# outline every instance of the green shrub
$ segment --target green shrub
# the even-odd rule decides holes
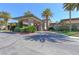
[[[20,32],[29,32],[28,29],[28,27],[22,27],[20,30]]]
[[[23,26],[22,28],[20,27],[16,27],[14,30],[14,32],[31,32],[32,33],[36,31],[36,30],[35,26]]]
[[[20,32],[20,27],[15,27],[14,32]]]
[[[23,26],[22,20],[20,20],[18,24],[18,25],[21,29]]]
[[[21,28],[20,31],[21,32],[26,32],[26,29],[25,28]]]
[[[58,31],[68,31],[69,30],[68,26],[59,26],[55,29]]]
[[[36,27],[34,26],[29,26],[27,27],[29,32],[33,32],[32,33],[36,31]]]
[[[52,27],[49,27],[48,29],[49,31],[53,31],[56,30]]]

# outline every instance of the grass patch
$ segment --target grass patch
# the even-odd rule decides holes
[[[11,32],[8,30],[0,30],[0,32]]]
[[[72,32],[66,31],[62,31],[58,33],[62,33],[66,35],[73,36],[78,36],[79,38],[79,31],[70,31]]]
[[[73,35],[77,33],[78,32],[61,32],[67,35]]]

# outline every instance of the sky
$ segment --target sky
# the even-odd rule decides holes
[[[10,13],[11,15],[11,17],[17,17],[25,15],[24,14],[24,12],[28,11],[32,11],[30,12],[32,13],[36,16],[41,19],[43,19],[43,16],[42,18],[41,14],[43,11],[44,10],[47,8],[49,8],[51,10],[52,14],[51,21],[54,22],[58,22],[63,19],[69,18],[69,16],[68,11],[65,11],[63,7],[63,4],[59,3],[0,3],[0,11],[6,11]],[[79,12],[75,10],[73,11],[72,12],[72,18],[79,18]]]

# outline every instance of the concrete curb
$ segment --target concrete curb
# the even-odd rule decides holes
[[[70,38],[74,38],[79,39],[79,37],[69,36]]]

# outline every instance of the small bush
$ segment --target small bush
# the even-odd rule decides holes
[[[50,31],[54,31],[55,29],[53,27],[49,27],[48,31],[49,30]]]
[[[32,33],[36,31],[36,30],[35,26],[23,26],[22,28],[18,27],[17,27],[13,30],[16,32],[31,32]]]
[[[36,27],[34,26],[28,26],[28,31],[33,33],[34,32],[36,31]]]
[[[22,27],[20,30],[20,32],[29,32],[28,29],[28,27]]]
[[[60,26],[56,29],[59,31],[68,31],[70,29],[66,26]]]
[[[18,25],[21,29],[23,26],[22,20],[20,20],[18,24]]]
[[[20,32],[20,27],[15,27],[14,32]]]

